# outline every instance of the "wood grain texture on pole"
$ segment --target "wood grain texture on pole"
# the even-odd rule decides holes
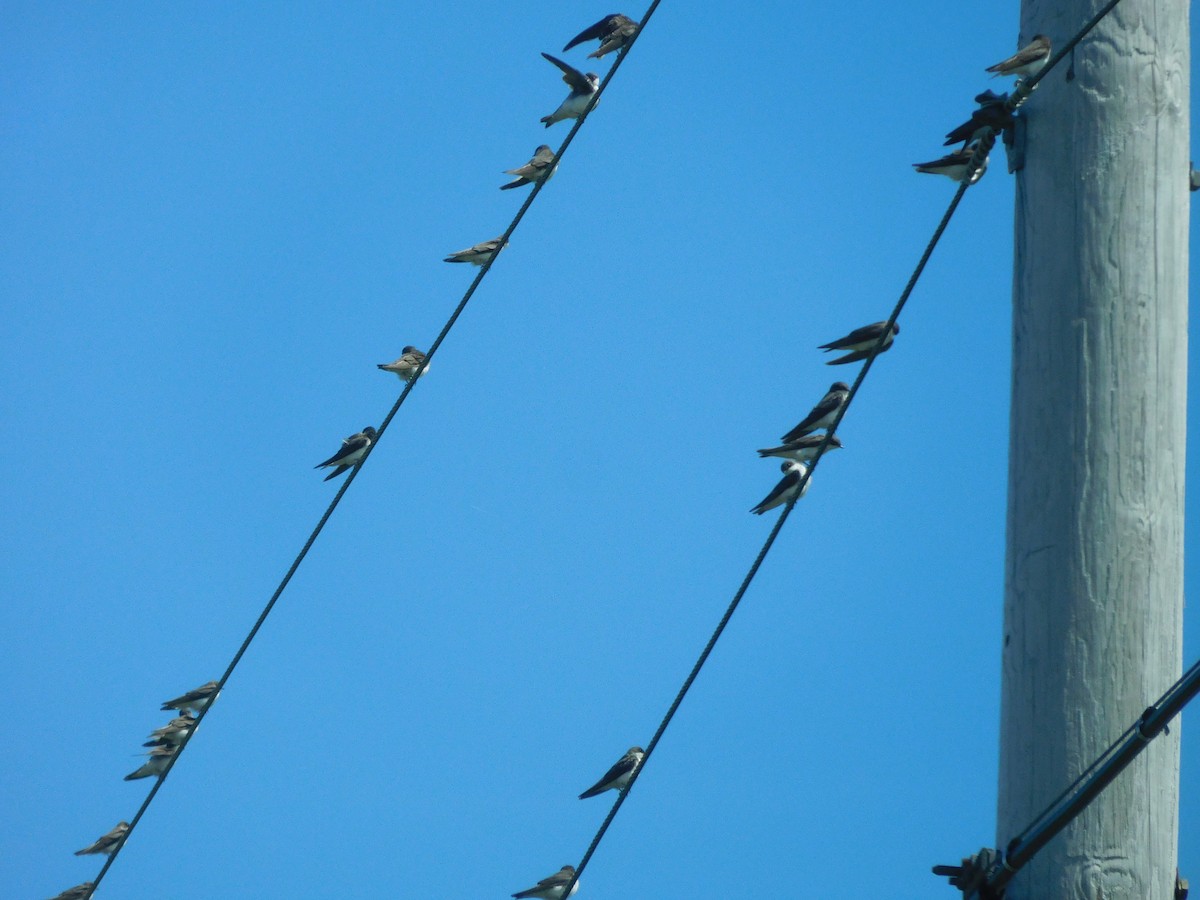
[[[1124,0],[1041,84],[1023,109],[1025,168],[1017,173],[1013,310],[1013,364],[998,816],[999,847],[1017,834],[1176,679],[1181,671],[1189,184],[1189,27],[1187,0]],[[1170,900],[1174,886],[1178,827],[1179,733],[1173,727],[1013,880],[1008,896],[1017,900]],[[1043,32],[1060,46],[1100,8],[1102,0],[1023,0],[1020,44]]]

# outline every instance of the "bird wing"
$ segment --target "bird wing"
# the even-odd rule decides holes
[[[872,324],[855,329],[847,335],[832,342],[820,346],[820,349],[829,350],[839,349],[873,339],[878,339],[887,321]]]
[[[581,43],[597,39],[602,40],[623,25],[632,21],[622,14],[610,14],[582,31],[563,48],[563,52],[567,51]]]
[[[801,471],[794,468],[785,475],[771,492],[754,508],[751,512],[763,512],[788,491],[794,488],[801,476]]]
[[[542,56],[555,65],[564,73],[563,81],[569,85],[573,91],[588,92],[593,88],[583,73],[561,60],[543,51]]]
[[[566,872],[560,871],[539,881],[538,888],[547,888],[565,885],[573,876],[573,872]]]
[[[1040,41],[1033,41],[1012,56],[986,69],[989,72],[997,72],[1020,67],[1048,55],[1048,47]]]
[[[626,754],[616,763],[590,788],[585,793],[585,795],[603,788],[618,778],[630,772],[636,764],[636,759]]]
[[[365,448],[370,443],[370,439],[364,434],[360,432],[343,440],[343,445],[340,450],[324,462],[317,464],[316,468],[339,464],[339,461]]]

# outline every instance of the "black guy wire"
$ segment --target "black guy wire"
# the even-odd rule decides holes
[[[1166,691],[1158,701],[1143,712],[1115,752],[1105,751],[1104,764],[1097,766],[1095,774],[1043,821],[1025,830],[1029,837],[1012,839],[999,859],[999,863],[987,872],[986,884],[994,891],[1002,891],[1022,867],[1034,858],[1039,851],[1064,829],[1132,763],[1200,691],[1200,662],[1197,662]]]
[[[847,400],[826,432],[825,437],[798,484],[797,495],[785,507],[713,633],[673,701],[654,735],[645,748],[643,758],[601,825],[577,867],[573,878],[564,887],[562,896],[566,897],[576,884],[632,788],[644,770],[650,757],[746,593],[796,503],[804,492],[815,468],[820,462],[841,422],[915,287],[927,263],[972,180],[965,176],[927,245],[880,335],[851,387]],[[976,151],[972,169],[987,155],[986,139]]]
[[[1130,726],[1107,747],[1069,786],[1064,789],[1015,836],[1010,843],[1018,842],[1024,839],[1026,835],[1043,821],[1060,804],[1063,799],[1075,791],[1094,771],[1108,760],[1115,751],[1133,732],[1138,727],[1136,723]]]
[[[1023,841],[1028,834],[1043,823],[1052,811],[1059,807],[1063,800],[1072,793],[1101,766],[1106,764],[1116,751],[1133,733],[1141,728],[1143,721],[1139,720],[1131,725],[1117,738],[1065,789],[1039,813],[1009,843],[1010,848]],[[1155,702],[1151,708],[1156,709],[1163,706],[1165,702],[1187,682],[1195,678],[1200,666],[1199,659],[1166,691]]]
[[[405,385],[396,401],[378,428],[376,437],[363,456],[347,476],[219,680],[213,698],[221,691],[352,483],[369,457],[446,337],[549,178],[535,180],[531,191],[499,240],[499,245],[481,267],[460,301],[431,345],[424,359]],[[213,705],[211,700],[196,716],[195,720],[130,822],[129,827],[94,879],[89,897],[93,895],[206,715]],[[628,42],[598,86],[588,105],[575,122],[555,155],[554,165],[558,166],[562,156],[591,112],[661,0],[654,0],[644,17],[638,30]]]

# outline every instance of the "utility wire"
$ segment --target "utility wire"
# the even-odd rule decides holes
[[[576,868],[574,878],[564,886],[562,896],[566,898],[579,879],[632,788],[644,770],[649,759],[746,593],[797,501],[803,494],[815,468],[823,457],[868,372],[879,354],[906,304],[936,246],[954,214],[964,194],[978,178],[964,177],[928,243],[891,313],[881,334],[852,384],[846,401],[827,430],[825,437],[800,479],[796,497],[786,505],[710,638],[671,704],[652,738],[645,748],[643,758],[626,787],[621,791]],[[969,169],[975,172],[995,140],[994,136],[980,140]]]
[[[536,198],[548,180],[548,176],[535,181],[531,191],[500,238],[498,247],[482,265],[460,301],[429,348],[424,359],[405,385],[396,401],[378,428],[375,439],[346,478],[289,568],[219,680],[213,698],[221,691],[342,499],[431,361]],[[126,832],[107,859],[93,881],[93,886],[88,896],[92,896],[117,857],[213,704],[211,702],[199,711],[194,722],[132,819]],[[554,166],[558,165],[563,155],[590,114],[661,0],[654,0],[644,17],[638,30],[619,54],[611,68],[601,81],[584,111],[576,120],[555,155]]]
[[[1009,843],[987,874],[986,887],[995,892],[1002,891],[1021,868],[1085,809],[1149,744],[1200,691],[1200,661],[1196,661],[1113,745],[1108,748],[1068,790]],[[1075,790],[1086,775],[1088,780]]]
[[[995,128],[978,140],[968,170],[926,247],[870,354],[852,385],[846,401],[827,430],[826,436],[799,482],[796,498],[787,504],[725,612],[645,750],[642,761],[614,803],[578,865],[573,879],[564,886],[563,896],[567,896],[581,875],[646,765],[651,755],[745,594],[797,501],[803,494],[810,479],[857,394],[862,383],[898,319],[935,248],[968,188],[979,179],[969,174],[977,171],[995,142]],[[1079,42],[1120,0],[1112,0],[1034,76],[1019,83],[1007,105],[1010,112],[1026,100],[1038,82],[1074,48]]]

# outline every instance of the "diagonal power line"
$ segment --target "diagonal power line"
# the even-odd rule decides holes
[[[710,638],[671,704],[645,751],[641,762],[609,811],[577,867],[573,879],[564,886],[562,896],[567,896],[588,864],[649,759],[743,598],[824,454],[892,329],[908,301],[926,265],[968,188],[979,179],[964,176],[884,326],[881,335],[852,385],[846,402],[840,410],[799,483],[796,497],[786,505]],[[1110,1],[1069,41],[1048,62],[1036,75],[1019,83],[1006,105],[1011,112],[1026,100],[1036,86],[1121,0]],[[967,171],[978,171],[995,142],[996,129],[989,129],[979,139]]]
[[[936,228],[890,315],[879,339],[871,350],[851,387],[847,400],[828,429],[824,439],[800,480],[796,497],[786,505],[693,667],[686,678],[645,750],[641,764],[635,770],[628,784],[619,794],[576,869],[574,879],[565,886],[563,896],[567,895],[586,867],[646,764],[738,607],[820,461],[858,392],[860,387],[907,302],[936,246],[954,214],[966,190],[974,182],[969,178],[964,178]],[[976,153],[979,163],[988,153],[982,147]]]
[[[428,350],[425,358],[409,380],[377,430],[377,435],[360,462],[351,470],[291,564],[222,675],[214,695],[222,689],[239,663],[348,490],[442,344],[490,270],[495,261],[549,179],[544,177],[534,182],[532,189],[501,236],[499,247],[482,266]],[[113,864],[169,774],[213,704],[199,711],[193,724],[131,820],[127,831],[94,878],[88,897],[93,894]],[[576,120],[555,155],[556,166],[594,108],[640,34],[641,28],[628,42],[598,86],[585,110]],[[642,20],[643,28],[661,0],[654,0]]]

